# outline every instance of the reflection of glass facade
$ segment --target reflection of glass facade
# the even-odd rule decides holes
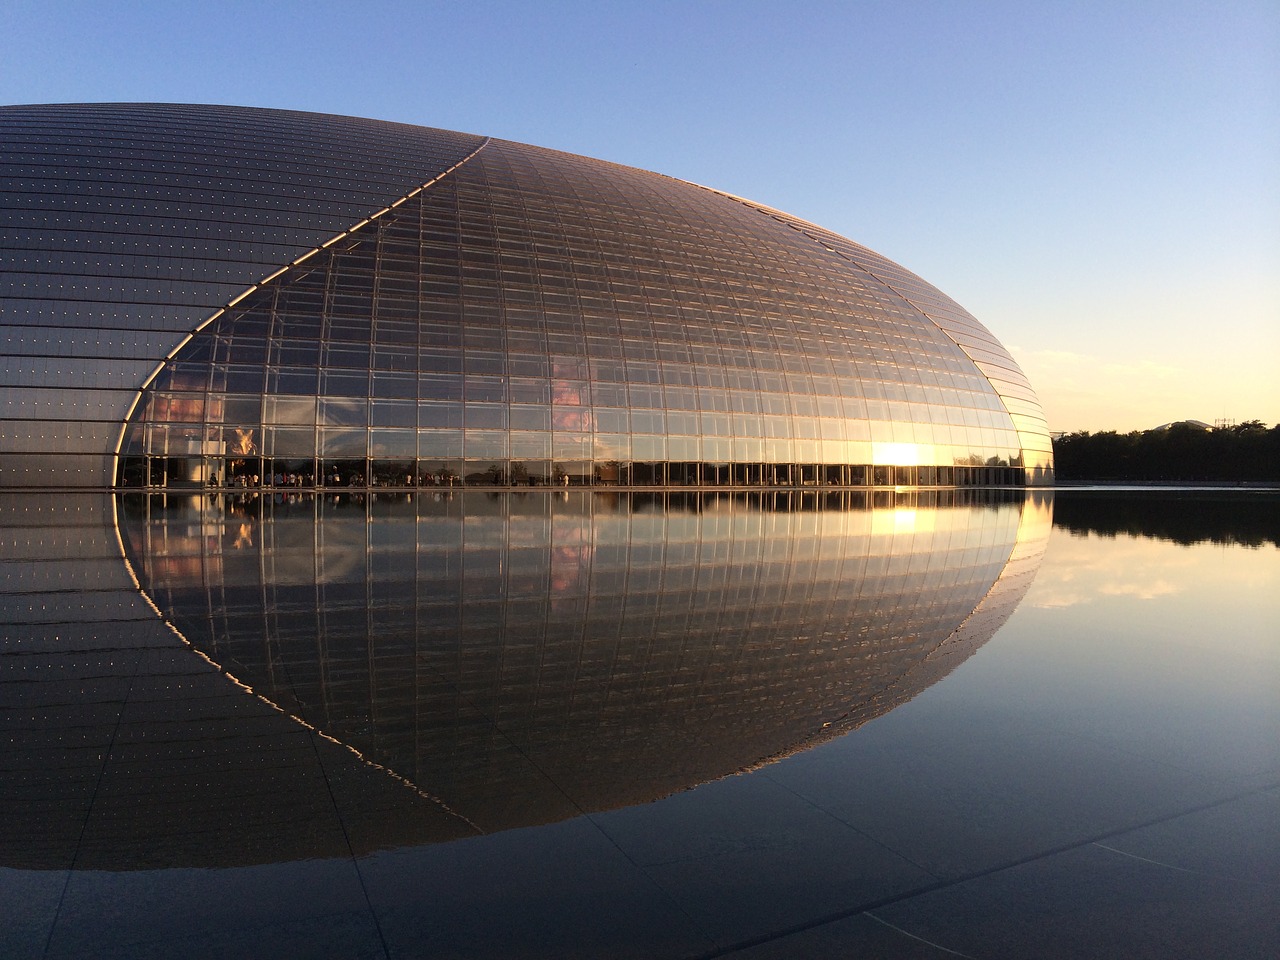
[[[2,198],[18,213],[16,274],[5,277],[3,316],[14,343],[5,390],[10,421],[0,482],[8,484],[373,486],[646,484],[759,486],[1043,483],[1053,476],[1047,431],[1033,391],[1006,351],[969,314],[920,279],[856,244],[768,208],[660,175],[513,143],[368,121],[221,108],[9,108],[0,115],[19,135],[3,147],[30,174]],[[67,392],[55,372],[87,370]],[[253,143],[230,136],[237,127],[257,132]],[[105,158],[86,170],[85,153]]]
[[[648,801],[814,745],[885,713],[946,675],[991,636],[1025,591],[1042,555],[1048,515],[1043,505],[1010,491],[657,493],[444,491],[429,495],[276,495],[273,502],[235,496],[224,503],[131,498],[121,502],[120,529],[131,567],[159,611],[193,648],[265,699],[425,792],[465,822],[484,832]]]
[[[0,495],[0,601],[9,653],[7,733],[0,750],[0,867],[107,871],[306,860],[463,837],[657,798],[820,743],[884,714],[939,680],[988,640],[1023,596],[1043,557],[1050,508],[1037,495],[1005,490],[572,491],[180,495]]]

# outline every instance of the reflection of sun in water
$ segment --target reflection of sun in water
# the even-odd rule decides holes
[[[890,509],[878,508],[872,512],[870,523],[871,534],[879,536],[902,536],[920,533],[930,533],[936,529],[938,519],[936,510],[918,508],[913,506],[896,506]]]
[[[877,510],[872,516],[872,533],[878,535],[899,535],[915,533],[918,512],[914,509],[901,507],[887,510]]]

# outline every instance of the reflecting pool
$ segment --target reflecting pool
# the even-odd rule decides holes
[[[0,855],[0,952],[7,956],[783,957],[802,956],[1262,956],[1280,937],[1280,502],[1275,494],[1192,491],[774,491],[725,493],[462,490],[388,495],[1,496]]]

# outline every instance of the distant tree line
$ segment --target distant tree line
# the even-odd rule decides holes
[[[1208,429],[1194,424],[1178,423],[1165,428],[1119,434],[1113,431],[1096,433],[1080,432],[1063,435],[1053,441],[1056,475],[1058,482],[1127,481],[1280,481],[1280,424],[1269,428],[1261,421],[1251,420],[1234,426]]]

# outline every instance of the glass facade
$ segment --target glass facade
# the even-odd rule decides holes
[[[117,377],[73,393],[74,405],[100,404],[97,433],[78,451],[105,464],[84,472],[122,486],[280,486],[621,485],[742,486],[1035,484],[1052,481],[1048,432],[1031,388],[1006,351],[977,321],[925,282],[867,249],[777,211],[661,175],[518,144],[388,124],[262,111],[234,111],[292,131],[297,142],[332,124],[345,149],[371,129],[384,154],[342,158],[350,204],[327,211],[323,198],[337,176],[315,177],[319,199],[290,201],[311,232],[256,246],[252,263],[209,247],[179,261],[209,288],[162,332],[112,346],[131,361],[104,359],[93,369]],[[260,191],[258,176],[277,177],[277,195],[293,194],[286,167],[254,155],[231,177],[240,191],[219,216],[276,223],[279,196]],[[7,450],[0,483],[15,484],[11,453],[44,454],[66,416],[24,409],[27,440]],[[223,108],[172,108],[194,149]],[[22,340],[56,353],[63,347],[30,322]],[[69,303],[100,303],[81,292],[43,305],[65,320]],[[56,390],[43,360],[31,366],[37,390]],[[320,144],[305,171],[339,164]],[[6,303],[4,319],[23,316],[30,297]],[[182,228],[200,233],[206,213]],[[196,187],[218,184],[188,171]],[[413,172],[405,153],[423,158]]]

